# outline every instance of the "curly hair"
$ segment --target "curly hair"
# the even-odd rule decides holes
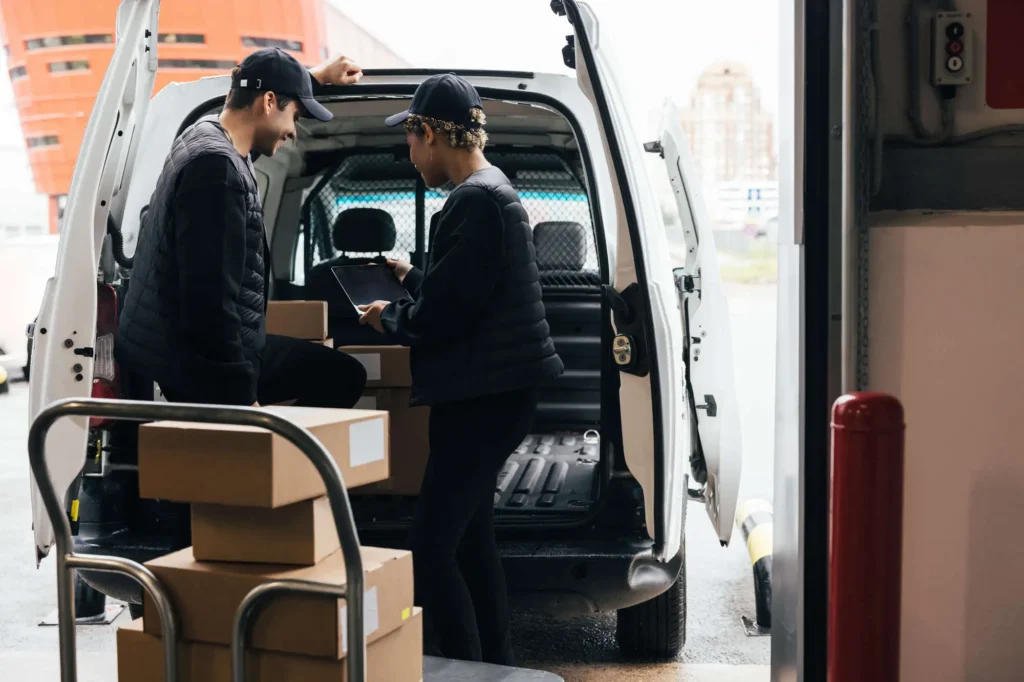
[[[486,117],[482,109],[474,107],[470,113],[471,118],[476,126],[471,128],[448,121],[413,114],[408,117],[404,124],[405,131],[421,137],[424,133],[424,125],[428,126],[436,133],[444,138],[450,147],[455,148],[470,149],[475,148],[484,149],[489,138],[483,127],[486,121]]]

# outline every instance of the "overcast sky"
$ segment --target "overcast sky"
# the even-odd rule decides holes
[[[651,134],[652,115],[666,96],[684,106],[700,72],[718,60],[738,61],[749,65],[767,108],[777,111],[778,51],[778,0],[590,0],[600,20],[600,41],[612,45],[619,62],[619,82],[635,119],[638,134]],[[567,72],[561,61],[561,47],[570,28],[564,18],[556,17],[549,9],[549,0],[329,0],[414,65],[427,67],[520,69],[553,72]],[[30,190],[32,183],[26,172],[28,158],[19,152],[3,151],[25,147],[2,54],[0,54],[0,175],[0,187]]]
[[[778,0],[589,0],[599,17],[601,40],[611,44],[620,62],[620,85],[633,110],[639,132],[647,123],[646,110],[657,108],[667,95],[684,105],[701,71],[718,60],[732,60],[748,64],[767,108],[777,110],[778,52]],[[564,72],[560,51],[569,28],[565,19],[554,16],[545,0],[329,0],[357,22],[377,36],[415,66],[504,68]]]

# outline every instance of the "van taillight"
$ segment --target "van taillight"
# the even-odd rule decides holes
[[[93,370],[92,398],[115,399],[119,398],[119,374],[114,355],[114,340],[118,322],[118,303],[117,292],[111,285],[99,283],[97,293],[97,312],[96,335]],[[91,418],[90,428],[99,428],[108,424],[110,420],[99,418]]]
[[[108,400],[118,398],[116,387],[112,381],[104,379],[94,379],[92,387],[92,398]],[[108,424],[112,421],[105,418],[92,417],[89,422],[90,428],[100,428]]]
[[[114,357],[114,334],[105,334],[101,336],[97,336],[94,359],[94,379],[99,380],[105,380],[109,382],[114,382],[116,378],[116,369]]]

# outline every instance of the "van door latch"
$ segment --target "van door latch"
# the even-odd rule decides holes
[[[632,283],[620,292],[608,284],[602,287],[605,300],[613,315],[616,335],[612,342],[612,356],[620,371],[642,377],[649,373],[648,349],[644,316],[642,292],[637,283]]]
[[[660,141],[651,141],[643,144],[645,152],[649,153],[658,154],[662,158],[664,158],[664,149]]]
[[[695,405],[696,409],[701,409],[706,410],[708,417],[715,417],[717,414],[717,404],[713,395],[704,395],[705,404],[701,405]]]

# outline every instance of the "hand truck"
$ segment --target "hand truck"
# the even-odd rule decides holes
[[[284,594],[314,595],[347,600],[347,681],[365,682],[366,644],[364,634],[364,577],[357,528],[340,470],[324,446],[309,431],[274,413],[255,408],[121,400],[67,399],[54,402],[36,417],[29,431],[28,450],[31,469],[54,532],[56,551],[61,682],[77,682],[74,594],[75,569],[124,574],[138,582],[152,599],[161,622],[165,682],[177,682],[177,621],[170,599],[154,574],[142,564],[120,557],[75,554],[69,521],[50,477],[45,458],[46,437],[53,424],[62,417],[94,417],[141,422],[172,421],[249,426],[268,430],[288,440],[310,459],[322,477],[338,533],[347,575],[347,585],[340,586],[304,581],[272,581],[256,587],[243,599],[235,614],[231,648],[231,682],[245,682],[245,644],[250,626],[259,609],[272,597]],[[424,682],[563,682],[561,677],[544,672],[424,657]]]

